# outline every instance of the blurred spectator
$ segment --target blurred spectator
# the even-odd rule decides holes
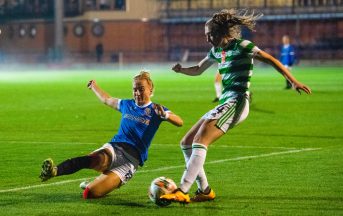
[[[295,50],[293,46],[293,45],[290,44],[290,39],[288,35],[284,35],[282,38],[282,45],[280,53],[280,62],[289,70],[291,70],[293,65],[295,61]],[[286,89],[290,89],[292,88],[292,84],[286,79]]]
[[[96,46],[96,52],[97,62],[101,62],[102,60],[103,55],[104,51],[103,49],[103,45],[102,43],[98,43]]]

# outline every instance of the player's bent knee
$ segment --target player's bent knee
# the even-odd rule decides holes
[[[89,155],[93,158],[91,159],[93,159],[91,164],[91,168],[97,171],[102,172],[108,168],[111,162],[111,155],[108,155],[110,154],[105,151],[107,150],[103,150]]]
[[[193,139],[191,137],[187,136],[185,136],[185,138],[184,136],[180,142],[180,146],[185,146],[192,145],[193,141]]]
[[[180,141],[180,145],[181,147],[186,145],[186,140],[184,138]]]

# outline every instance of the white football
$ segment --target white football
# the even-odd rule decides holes
[[[150,186],[149,188],[148,195],[151,201],[155,203],[156,205],[161,206],[166,206],[170,204],[172,202],[168,201],[162,200],[159,198],[163,195],[172,193],[176,188],[177,190],[177,186],[175,183],[172,179],[168,178],[162,176],[157,178],[152,181]]]

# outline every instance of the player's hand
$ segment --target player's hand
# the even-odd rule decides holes
[[[162,105],[158,104],[153,104],[152,106],[156,114],[159,116],[163,119],[167,119],[167,114],[164,110]]]
[[[312,91],[311,90],[309,87],[299,82],[294,82],[293,84],[293,88],[300,94],[301,94],[301,90],[305,92],[307,94],[311,94]]]
[[[182,66],[178,63],[176,64],[172,67],[172,71],[173,70],[176,72],[181,72]]]
[[[88,90],[89,89],[93,89],[91,88],[96,84],[95,80],[90,80],[87,85]]]

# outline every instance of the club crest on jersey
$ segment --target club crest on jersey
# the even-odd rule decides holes
[[[150,108],[146,108],[144,111],[145,115],[149,117],[151,117],[151,109]]]

